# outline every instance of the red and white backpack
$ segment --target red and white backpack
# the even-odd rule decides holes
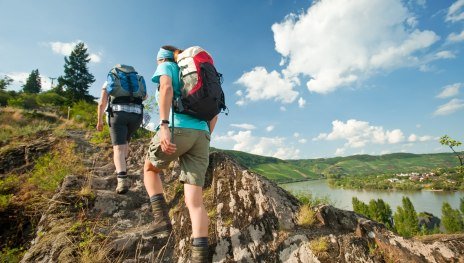
[[[222,80],[222,74],[217,72],[212,58],[209,53],[200,47],[195,46],[186,49],[178,55],[176,61],[180,69],[180,78],[183,85],[181,91],[181,97],[175,99],[173,104],[175,112],[190,115],[205,121],[209,121],[223,110],[227,109],[225,102],[224,93],[221,86]]]

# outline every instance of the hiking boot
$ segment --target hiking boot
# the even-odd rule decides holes
[[[124,194],[128,191],[130,186],[130,182],[128,178],[117,178],[117,185],[116,192],[119,194]]]
[[[166,202],[163,198],[162,200],[158,200],[151,203],[154,219],[142,232],[142,239],[150,239],[154,237],[161,238],[168,237],[172,230],[172,226],[169,217],[168,212],[169,210],[167,206]]]
[[[208,263],[210,262],[209,257],[209,247],[192,246],[191,249],[191,255],[190,262],[193,263]]]

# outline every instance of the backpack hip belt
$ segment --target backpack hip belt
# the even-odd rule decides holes
[[[113,112],[121,111],[131,113],[142,114],[143,112],[142,107],[139,105],[127,105],[113,104],[112,107]]]

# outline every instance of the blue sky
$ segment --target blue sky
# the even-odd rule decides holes
[[[286,159],[343,156],[358,154],[382,154],[398,152],[427,153],[450,151],[436,140],[445,134],[464,142],[464,0],[352,0],[289,1],[285,0],[212,1],[132,1],[12,1],[0,0],[2,15],[0,30],[0,77],[7,75],[16,80],[10,89],[19,90],[22,84],[32,70],[39,69],[45,90],[50,87],[50,77],[57,77],[63,74],[64,59],[78,41],[86,43],[92,59],[89,67],[96,80],[89,90],[91,95],[98,96],[109,69],[116,63],[133,65],[148,81],[156,69],[155,54],[161,45],[169,44],[184,48],[197,44],[211,53],[217,68],[224,76],[224,88],[230,115],[222,115],[213,136],[212,146]],[[154,85],[148,82],[149,92],[153,94]]]

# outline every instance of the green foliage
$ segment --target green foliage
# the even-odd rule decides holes
[[[10,204],[11,203],[11,199],[13,196],[13,194],[0,194],[0,212],[2,212],[6,210]]]
[[[37,96],[37,101],[40,105],[45,106],[60,106],[65,105],[66,101],[66,98],[56,93],[51,91],[46,91],[48,92],[39,93]]]
[[[57,118],[55,117],[45,115],[38,112],[29,112],[27,111],[9,108],[0,109],[0,123],[2,128],[0,130],[0,140],[5,141],[15,137],[22,136],[29,136],[41,131],[49,130],[51,127],[55,126],[58,122]]]
[[[392,224],[392,211],[389,205],[381,199],[374,200],[374,199],[370,200],[368,205],[361,201],[355,197],[352,197],[352,203],[354,212],[358,213],[378,222],[385,224],[389,229],[393,229]]]
[[[464,222],[463,217],[459,210],[457,209],[453,209],[448,202],[444,202],[442,206],[442,223],[448,233],[454,233],[464,231]],[[462,198],[461,201],[462,203]]]
[[[460,198],[460,210],[463,215],[464,215],[464,198]]]
[[[359,214],[363,215],[367,217],[371,217],[369,215],[369,206],[355,197],[353,197],[352,200],[353,211]]]
[[[332,202],[328,196],[322,197],[314,197],[311,193],[307,193],[303,194],[304,193],[300,193],[295,195],[295,197],[304,205],[308,205],[311,207],[313,207],[324,204],[332,204]]]
[[[8,76],[4,76],[1,80],[0,78],[0,91],[6,90],[6,89],[13,81],[13,79]]]
[[[394,225],[396,230],[399,235],[406,237],[411,237],[419,233],[418,217],[416,212],[412,203],[408,197],[402,197],[402,207],[397,207],[397,211],[394,215]]]
[[[459,141],[452,139],[447,135],[443,135],[439,140],[440,144],[447,146],[451,149],[458,159],[460,163],[460,172],[462,173],[464,169],[464,157],[457,152],[456,153],[455,147],[459,147],[462,143]]]
[[[74,172],[75,173],[82,172],[83,168],[78,164],[80,163],[79,158],[74,152],[74,145],[64,145],[61,149],[44,155],[38,158],[28,180],[28,182],[37,187],[39,190],[51,192],[56,189],[64,178],[66,176]]]
[[[70,114],[71,118],[79,123],[83,123],[87,128],[93,129],[96,127],[97,121],[97,104],[94,102],[90,103],[82,100],[73,104],[71,108]]]
[[[60,88],[65,87],[64,92],[67,99],[72,103],[78,102],[82,100],[89,102],[93,101],[94,98],[90,95],[89,96],[88,90],[90,86],[95,80],[94,76],[89,72],[87,64],[90,62],[90,58],[84,43],[80,42],[75,47],[71,53],[69,57],[65,57],[64,76],[60,76],[58,79],[58,85]]]
[[[20,182],[19,181],[18,176],[14,175],[8,175],[0,179],[0,212],[4,211],[9,205],[13,196],[13,194],[18,187]]]
[[[301,181],[324,178],[328,178],[331,185],[339,187],[344,187],[352,189],[383,189],[416,190],[422,189],[424,187],[414,182],[405,182],[399,185],[389,184],[384,181],[389,178],[398,173],[421,172],[429,172],[437,167],[451,168],[455,166],[454,162],[450,159],[451,153],[427,154],[420,154],[398,153],[379,156],[360,155],[344,157],[298,160],[282,160],[275,158],[256,155],[238,151],[226,150],[221,150],[212,148],[213,151],[221,151],[226,153],[231,156],[241,164],[253,171],[261,174],[267,178],[278,183],[284,183]],[[375,179],[377,176],[383,177],[385,180]],[[366,176],[371,176],[367,180]]]
[[[9,99],[8,98],[7,104],[10,106],[18,108],[27,109],[37,109],[39,105],[38,104],[36,100],[36,94],[22,93],[17,96],[18,97],[13,97]]]
[[[15,263],[20,262],[23,256],[26,251],[22,248],[17,248],[3,247],[1,251],[0,252],[0,262],[3,263]]]
[[[13,97],[12,95],[7,92],[5,92],[2,90],[0,90],[0,106],[4,106],[8,105],[8,100],[12,99]]]
[[[31,93],[36,94],[40,92],[41,92],[41,80],[40,75],[38,69],[34,70],[32,70],[32,71],[28,77],[25,84],[23,86],[23,92],[27,93]]]

